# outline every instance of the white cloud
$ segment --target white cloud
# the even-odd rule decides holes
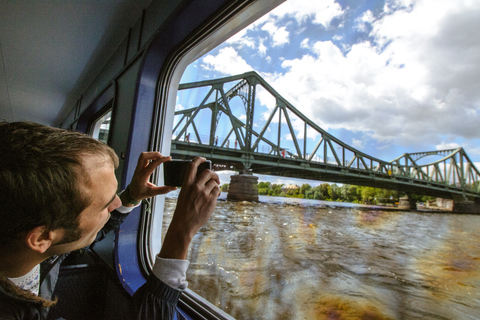
[[[203,59],[201,67],[206,69],[220,72],[227,75],[234,75],[243,73],[254,70],[242,57],[240,57],[235,49],[231,47],[222,48],[216,56],[208,55],[205,57]]]
[[[371,36],[376,39],[376,44],[365,42],[354,44],[346,55],[332,42],[304,40],[302,46],[310,44],[311,54],[296,58],[284,60],[282,66],[287,72],[267,75],[267,81],[283,96],[310,119],[325,129],[341,128],[357,132],[363,132],[384,145],[392,143],[403,145],[442,144],[441,133],[471,139],[478,137],[478,124],[480,120],[480,82],[478,78],[480,71],[480,43],[476,30],[480,30],[480,1],[423,0],[419,1],[388,2],[390,13],[375,21],[368,13],[361,20],[373,24]]]
[[[309,45],[309,38],[305,38],[304,41],[303,39],[300,45],[301,48],[307,48],[307,50],[310,46]]]
[[[436,150],[443,150],[456,149],[460,147],[462,147],[457,143],[449,143],[443,142],[440,144],[436,145]]]
[[[365,146],[364,147],[364,142],[363,140],[359,140],[354,138],[352,138],[352,141],[351,146],[357,149],[362,150]]]
[[[342,16],[344,12],[339,4],[333,0],[311,1],[313,0],[299,0],[295,1],[287,1],[278,7],[269,14],[265,19],[275,18],[280,19],[286,16],[294,17],[300,24],[304,22],[309,18],[313,18],[312,22],[315,24],[320,24],[327,28],[330,27],[331,21],[335,18]]]
[[[267,47],[264,45],[264,41],[265,40],[261,39],[258,47],[258,52],[259,52],[261,56],[266,56],[267,51]]]
[[[368,10],[367,11],[363,13],[360,17],[355,20],[355,24],[356,23],[354,27],[355,29],[362,32],[366,32],[367,30],[367,24],[372,24],[375,20],[375,18],[372,12],[373,11]]]
[[[462,143],[462,146],[469,156],[473,157],[480,158],[480,147],[478,141],[478,140],[476,141],[470,141],[464,144],[464,146]],[[480,165],[479,167],[476,168],[480,168]]]
[[[289,43],[289,37],[290,33],[286,30],[286,27],[277,27],[274,23],[270,22],[267,22],[266,24],[262,26],[261,30],[266,31],[269,33],[272,38],[273,44],[271,44],[275,47],[276,46],[281,46]]]
[[[254,48],[257,47],[258,52],[262,55],[266,55],[266,49],[263,43],[265,39],[257,40],[252,37],[247,35],[248,31],[257,30],[259,29],[268,32],[271,39],[273,47],[279,47],[290,43],[290,33],[285,26],[279,21],[287,17],[293,17],[299,25],[304,24],[308,19],[315,24],[320,24],[329,29],[332,20],[336,18],[341,17],[344,13],[340,5],[333,0],[326,0],[321,2],[308,0],[298,0],[296,1],[286,1],[268,14],[262,17],[246,28],[242,30],[225,42],[233,46]]]
[[[259,100],[260,104],[264,106],[270,111],[273,111],[276,105],[276,98],[272,95],[262,86],[257,86],[256,91],[256,98]],[[266,113],[264,113],[264,119],[267,120],[270,113],[270,112]]]
[[[228,44],[234,44],[240,46],[240,47],[245,46],[251,48],[255,48],[255,41],[252,37],[248,37],[247,34],[248,29],[246,28],[244,29],[243,29],[233,36],[229,38],[226,42]]]
[[[342,41],[344,38],[344,36],[340,35],[334,35],[332,38],[332,40],[337,41]]]

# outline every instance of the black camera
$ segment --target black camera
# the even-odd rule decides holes
[[[164,177],[164,186],[170,186],[181,187],[189,164],[190,164],[191,160],[172,159],[172,160],[163,163]],[[208,160],[205,162],[200,164],[197,169],[197,177],[206,169],[212,169],[212,164],[210,160]]]

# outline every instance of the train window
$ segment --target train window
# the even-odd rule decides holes
[[[104,113],[92,123],[89,134],[94,138],[101,141],[105,143],[108,143],[109,134],[110,130],[110,126],[112,111],[111,109]]]
[[[265,196],[260,203],[245,201],[229,201],[226,193],[222,194],[211,220],[194,238],[189,255],[190,267],[187,275],[190,289],[227,313],[240,319],[313,319],[325,317],[344,318],[415,318],[420,313],[433,317],[459,318],[473,314],[478,301],[470,297],[478,283],[478,250],[468,245],[468,238],[475,237],[475,231],[464,217],[435,215],[429,216],[397,210],[377,211],[365,209],[362,204],[340,204],[341,200],[358,191],[339,178],[350,168],[357,173],[376,165],[364,159],[361,152],[389,161],[399,155],[411,151],[405,146],[435,148],[442,146],[417,139],[428,136],[439,143],[446,137],[441,130],[431,137],[431,123],[426,120],[451,110],[444,120],[456,113],[456,106],[465,102],[472,108],[479,101],[463,100],[473,92],[467,83],[471,76],[468,65],[477,65],[478,55],[473,55],[479,44],[471,45],[477,20],[472,12],[480,10],[475,2],[389,0],[367,1],[334,1],[288,0],[210,51],[204,49],[185,69],[178,88],[176,107],[169,120],[171,144],[167,149],[174,158],[191,158],[199,154],[212,160],[223,184],[229,184],[231,176],[263,170],[263,191],[271,196],[282,195],[282,199]],[[157,252],[161,236],[155,228],[162,224],[164,234],[172,217],[177,195],[169,194],[162,203],[162,215],[156,215],[152,248]],[[304,171],[303,176],[312,180],[291,180],[292,167],[285,160],[298,160],[298,166],[313,167],[315,162],[329,169]],[[455,122],[471,119],[467,106]],[[457,256],[457,240],[462,242],[461,256]],[[465,274],[461,283],[456,280],[458,270]],[[468,121],[471,133],[478,123]],[[396,173],[387,169],[384,174],[387,178]],[[335,179],[340,185],[322,185]],[[267,177],[268,171],[284,177]]]

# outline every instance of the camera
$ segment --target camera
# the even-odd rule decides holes
[[[163,163],[164,177],[164,186],[170,186],[181,187],[189,164],[190,164],[191,160],[172,159],[172,160]],[[197,173],[196,178],[206,169],[212,169],[212,164],[210,160],[208,160],[205,162],[200,164],[197,169]]]

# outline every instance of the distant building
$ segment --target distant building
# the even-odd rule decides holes
[[[292,190],[296,190],[300,188],[300,186],[296,185],[287,185],[283,187],[282,188],[282,192],[287,193],[287,191]]]

